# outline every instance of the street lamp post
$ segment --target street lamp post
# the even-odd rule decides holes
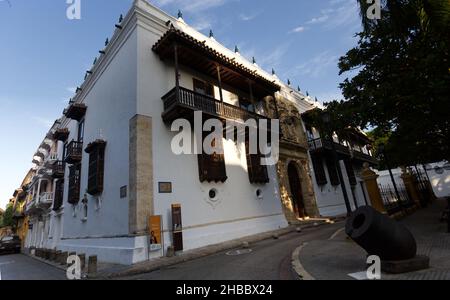
[[[390,176],[398,202],[402,212],[405,212],[404,209],[400,196],[395,180],[393,175],[392,170],[389,163],[389,160],[386,154],[385,145],[381,143],[378,148],[380,154],[381,153],[383,155],[386,166],[388,169]]]
[[[346,208],[347,212],[347,216],[349,216],[352,212],[352,211],[348,195],[343,178],[341,168],[339,163],[338,156],[333,139],[332,133],[329,126],[331,122],[331,118],[328,112],[324,111],[322,115],[322,120],[325,126],[326,136],[325,138],[328,139],[331,145],[333,160],[338,176],[340,182],[343,195]]]

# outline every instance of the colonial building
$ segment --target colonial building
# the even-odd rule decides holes
[[[320,137],[302,119],[301,114],[317,107],[316,103],[260,68],[254,60],[250,62],[240,55],[238,49],[231,51],[217,42],[212,33],[207,37],[185,24],[181,14],[176,19],[143,0],[136,0],[125,17],[121,17],[112,36],[106,43],[60,118],[54,123],[33,157],[34,167],[22,189],[26,195],[25,213],[29,218],[25,247],[29,249],[43,248],[96,255],[100,261],[130,264],[162,256],[170,246],[176,251],[192,249],[250,235],[282,228],[308,218],[341,214],[344,203],[332,173],[327,179],[324,170],[317,167],[317,157],[321,157],[321,165],[324,169],[327,152],[318,149]],[[275,165],[264,165],[261,160],[263,152],[250,152],[251,131],[246,126],[240,131],[226,122],[231,121],[241,125],[247,120],[267,121],[280,120],[280,157]],[[211,145],[222,150],[190,154],[173,151],[174,142],[179,134],[178,129],[189,127],[190,142],[183,140],[183,148],[191,149],[197,143],[203,144],[207,134],[196,134],[198,114],[205,121],[216,118],[226,125],[221,138],[211,141]],[[356,166],[363,160],[371,160],[362,147],[359,157],[353,150],[341,154]],[[355,203],[364,203],[361,186],[353,184],[356,176],[349,174],[349,191],[354,191]],[[161,240],[157,241],[154,230],[148,227],[151,216],[161,216]],[[239,139],[235,133],[243,133],[244,139]],[[268,138],[274,131],[270,125]],[[156,241],[160,248],[149,244]]]
[[[187,250],[288,226],[287,217],[291,221],[303,216],[317,214],[308,171],[306,142],[297,108],[295,119],[290,120],[287,113],[299,104],[282,96],[284,92],[289,94],[289,89],[277,78],[217,42],[212,36],[204,36],[187,25],[181,17],[174,18],[145,1],[138,0],[116,27],[114,34],[100,54],[62,116],[52,127],[34,156],[35,172],[28,189],[29,200],[26,207],[30,225],[26,241],[26,248],[44,248],[96,255],[100,261],[130,264],[164,255],[164,250],[171,246],[178,250]],[[250,153],[247,138],[243,141],[225,136],[218,142],[224,153],[176,154],[171,150],[171,143],[178,133],[171,130],[173,121],[181,118],[190,121],[194,129],[194,112],[201,112],[204,120],[214,118],[224,121],[269,120],[283,114],[282,128],[284,132],[280,165],[261,165],[261,154]],[[162,216],[162,250],[152,251],[149,246],[149,216]],[[174,224],[173,205],[180,209]],[[278,174],[293,175],[291,181],[286,177],[279,181]],[[191,132],[192,140],[203,139]],[[280,108],[269,111],[270,103]]]
[[[28,192],[27,194],[29,184],[30,184],[36,170],[30,169],[29,171],[23,180],[19,188],[14,191],[13,195],[14,199],[13,210],[13,218],[15,222],[15,233],[20,239],[22,243],[22,248],[24,247],[25,243],[26,236],[28,232],[28,224],[29,220],[25,213],[25,209],[27,202]]]
[[[316,199],[320,215],[325,216],[337,216],[346,214],[348,210],[355,210],[358,206],[371,205],[364,182],[361,176],[364,163],[368,163],[372,166],[376,166],[378,163],[375,157],[373,157],[371,147],[371,140],[361,131],[351,127],[339,136],[334,133],[330,135],[333,138],[325,138],[329,135],[312,126],[311,114],[314,110],[310,110],[302,115],[308,140],[310,162],[314,180],[313,181]],[[339,172],[341,172],[343,179],[343,183],[339,178]],[[349,201],[345,201],[345,193]]]

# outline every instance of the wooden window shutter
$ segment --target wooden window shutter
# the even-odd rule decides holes
[[[227,180],[226,167],[223,148],[222,149],[222,154],[215,153],[211,155],[204,153],[198,155],[199,178],[200,182],[224,182]],[[203,141],[209,133],[203,133]]]
[[[69,179],[68,198],[68,202],[71,204],[76,204],[79,202],[80,198],[80,182],[81,166],[82,165],[79,164],[75,165],[71,165],[69,168]]]
[[[247,164],[248,174],[250,183],[255,184],[264,184],[269,183],[270,179],[269,181],[267,166],[261,164],[261,159],[264,157],[260,153],[256,154],[250,154],[250,150],[248,138],[245,145],[246,147],[246,152]]]
[[[344,162],[345,166],[349,181],[350,185],[354,186],[357,185],[357,182],[355,173],[351,162],[349,159],[345,159]]]
[[[332,158],[328,157],[327,156],[326,161],[328,172],[330,179],[330,183],[334,186],[340,185],[340,183],[337,171],[336,166]]]
[[[316,155],[311,155],[312,162],[315,176],[317,184],[320,185],[324,185],[328,183],[326,176],[325,171],[323,164],[323,161],[321,157]]]
[[[60,209],[63,203],[64,187],[64,180],[62,179],[56,182],[55,188],[55,192],[53,206],[53,210],[56,211]]]
[[[105,152],[106,142],[104,141],[98,140],[94,142],[89,144],[85,151],[89,154],[89,160],[88,183],[87,192],[91,195],[97,195],[103,193],[104,183],[104,168]]]

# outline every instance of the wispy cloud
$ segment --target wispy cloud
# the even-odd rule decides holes
[[[359,12],[357,2],[353,0],[331,0],[326,8],[321,10],[319,14],[313,17],[305,22],[303,26],[297,28],[305,27],[304,25],[313,26],[322,26],[324,29],[329,30],[339,27],[352,25],[359,24]]]
[[[54,121],[54,120],[49,119],[41,117],[35,116],[31,118],[38,124],[45,127],[45,128],[49,128],[53,125]]]
[[[261,12],[256,12],[258,13],[246,14],[243,13],[239,15],[239,19],[242,21],[246,21],[244,22],[250,21],[256,18],[260,13]]]
[[[329,50],[324,52],[320,53],[308,61],[302,64],[297,66],[293,71],[293,73],[300,74],[306,76],[312,77],[313,78],[317,78],[325,74],[327,70],[331,67],[336,67],[339,57],[339,55],[330,54]]]
[[[300,33],[305,31],[307,29],[303,26],[298,26],[300,27],[297,27],[291,30],[290,33]]]
[[[197,13],[202,12],[209,9],[221,6],[230,1],[231,0],[192,0],[188,1],[184,0],[157,0],[153,2],[158,6],[163,7],[170,5],[178,6],[182,10],[188,12],[193,12]]]
[[[67,87],[66,90],[67,91],[72,94],[74,94],[76,91],[76,87]]]

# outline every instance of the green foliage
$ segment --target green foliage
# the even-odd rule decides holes
[[[0,227],[6,227],[11,226],[11,228],[14,224],[13,215],[13,204],[11,203],[10,202],[7,206],[5,211],[2,217],[1,224],[0,222]]]
[[[381,20],[369,20],[365,18],[366,0],[360,0],[364,31],[358,34],[359,40],[356,47],[348,51],[346,55],[339,60],[340,74],[358,70],[358,74],[351,78],[347,78],[340,86],[347,102],[334,101],[327,104],[327,110],[339,120],[338,126],[358,126],[362,128],[376,128],[375,139],[385,140],[393,164],[401,165],[412,164],[450,159],[450,77],[449,58],[450,0],[389,0],[383,1]]]

